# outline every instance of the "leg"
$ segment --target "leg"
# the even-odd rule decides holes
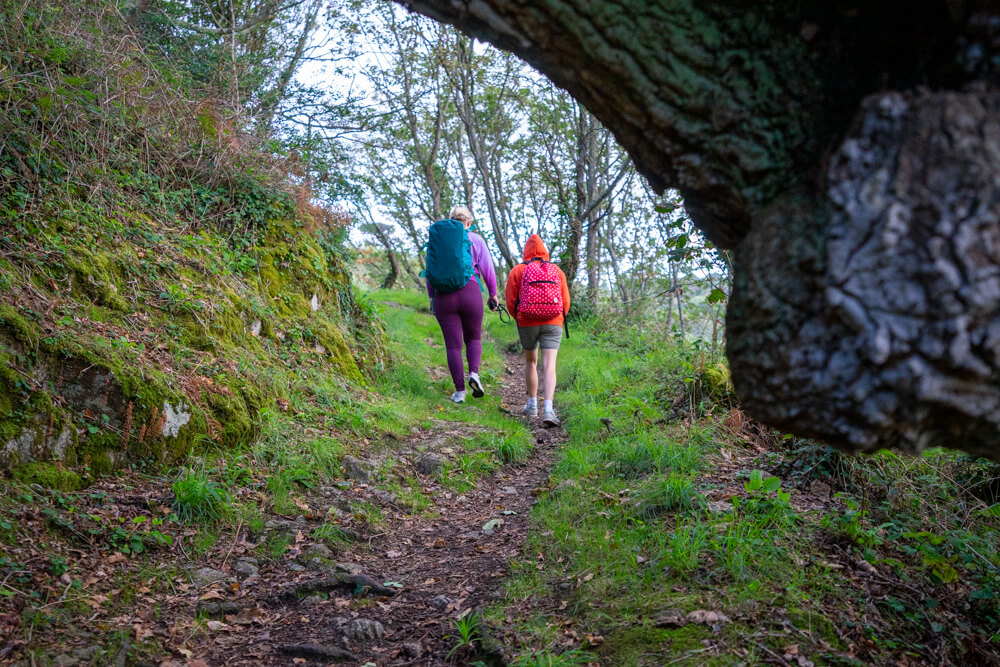
[[[542,348],[541,353],[544,377],[544,399],[548,404],[553,400],[556,384],[556,361],[558,352],[558,348]]]
[[[451,295],[445,295],[445,297],[438,297],[435,304],[435,313],[441,329],[445,344],[448,366],[456,391],[465,391],[464,370],[462,356],[462,324],[460,315],[453,308],[452,300],[448,299]]]
[[[538,357],[538,353],[537,349],[525,350],[525,356],[526,362],[525,371],[526,391],[529,398],[533,398],[537,397],[538,383],[537,365]]]
[[[468,363],[469,373],[478,373],[480,365],[482,352],[481,336],[484,308],[478,282],[472,280],[461,291],[460,296],[461,300],[459,313],[462,320],[462,329]]]

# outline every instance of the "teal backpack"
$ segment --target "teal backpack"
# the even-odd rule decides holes
[[[421,275],[426,277],[431,287],[443,294],[454,292],[464,287],[475,274],[472,263],[471,244],[468,233],[462,222],[450,218],[433,223],[429,230],[429,241],[425,246],[427,253],[426,269]]]

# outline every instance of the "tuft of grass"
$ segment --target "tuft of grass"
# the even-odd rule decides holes
[[[446,659],[450,661],[455,654],[472,654],[482,641],[479,614],[472,613],[457,619],[453,619],[454,633],[450,635],[445,636],[444,640],[454,640],[455,646],[448,652]]]
[[[506,464],[520,463],[526,460],[530,456],[531,448],[526,438],[513,435],[501,435],[491,436],[490,447],[500,461]]]
[[[216,522],[226,514],[231,500],[231,494],[223,485],[211,478],[204,467],[186,469],[171,486],[174,494],[173,510],[180,520],[191,522],[198,521]]]
[[[349,547],[351,543],[349,536],[336,524],[328,521],[314,529],[312,535],[313,539],[324,542],[333,549],[338,550],[343,550]]]

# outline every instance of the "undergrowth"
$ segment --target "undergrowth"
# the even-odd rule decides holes
[[[515,626],[520,664],[568,664],[575,651],[593,652],[614,665],[658,665],[685,659],[702,664],[754,663],[803,656],[819,664],[870,664],[912,659],[955,664],[996,661],[1000,655],[997,619],[1000,554],[1000,516],[996,464],[937,449],[917,459],[886,452],[864,457],[847,457],[826,446],[777,433],[747,419],[734,403],[724,362],[667,333],[593,322],[578,326],[561,350],[557,400],[570,440],[554,468],[553,491],[536,506],[526,558],[514,563],[506,603],[490,615],[491,622]],[[722,613],[730,620],[708,623],[657,620],[700,610]],[[572,637],[555,631],[568,623],[575,628]],[[532,617],[532,609],[552,610]]]

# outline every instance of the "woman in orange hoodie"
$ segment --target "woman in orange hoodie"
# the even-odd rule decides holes
[[[526,356],[525,382],[528,399],[522,413],[527,416],[538,416],[538,378],[537,365],[539,347],[541,351],[544,382],[543,425],[555,428],[561,424],[552,406],[556,382],[556,361],[566,315],[570,306],[570,296],[566,276],[559,267],[549,262],[549,254],[543,241],[536,233],[526,241],[523,253],[524,262],[514,267],[508,275],[505,294],[507,305],[513,304],[520,341]]]

